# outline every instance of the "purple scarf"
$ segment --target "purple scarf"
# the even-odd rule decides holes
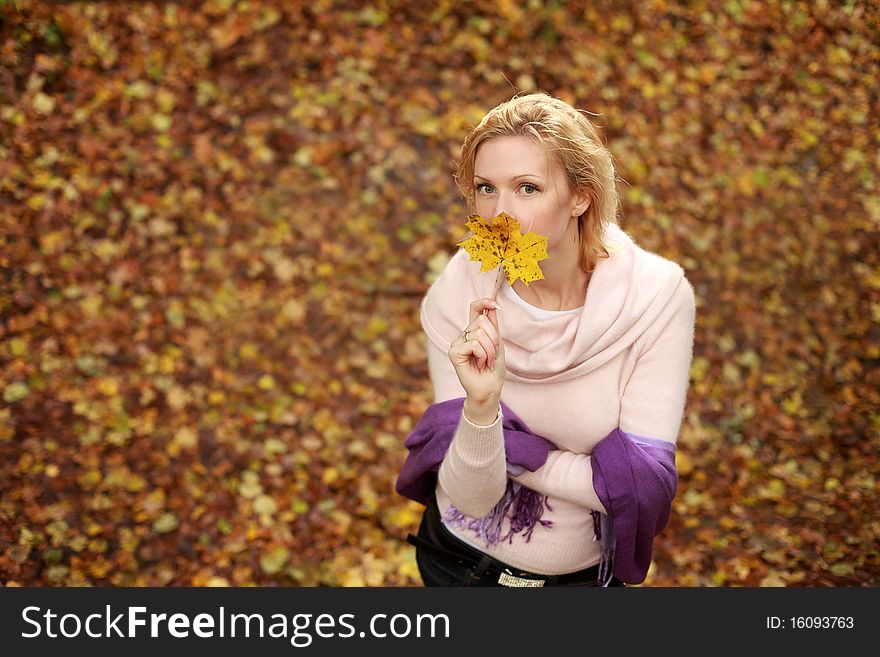
[[[595,446],[592,456],[594,489],[609,515],[593,512],[595,539],[602,542],[599,581],[606,586],[612,574],[627,583],[635,584],[644,581],[651,559],[653,539],[667,524],[677,487],[675,464],[675,445],[666,441],[631,435],[616,429]],[[404,444],[409,452],[396,483],[397,493],[426,505],[436,487],[438,470],[455,434],[461,415],[464,397],[429,406]],[[447,522],[474,530],[489,543],[513,539],[513,535],[522,532],[527,542],[536,523],[549,527],[551,523],[541,518],[545,507],[550,509],[545,497],[509,479],[502,501],[484,518],[472,520],[453,507],[446,515]],[[543,465],[554,444],[532,432],[502,401],[503,429],[508,472],[515,476],[525,470],[534,471]],[[501,524],[506,516],[510,518],[510,529],[506,535],[500,536]]]
[[[636,584],[644,581],[651,561],[654,536],[659,534],[668,522],[678,483],[675,461],[675,445],[667,441],[629,434],[616,428],[596,445],[592,453],[592,481],[594,489],[609,515],[594,513],[594,524],[598,514],[600,518],[602,535],[596,534],[603,541],[603,550],[609,541],[614,559],[613,575],[627,583]],[[613,535],[606,540],[605,535],[609,530]]]

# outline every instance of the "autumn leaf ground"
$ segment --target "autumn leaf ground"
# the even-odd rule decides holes
[[[647,586],[873,586],[879,582],[878,462],[880,329],[878,12],[873,2],[730,1],[609,3],[379,2],[42,3],[6,0],[0,4],[0,577],[6,585],[410,586],[420,584],[406,533],[415,529],[420,508],[393,493],[406,435],[432,399],[417,314],[420,297],[462,237],[466,210],[455,193],[450,163],[465,132],[488,108],[517,91],[545,90],[596,113],[621,174],[621,224],[639,243],[682,264],[698,296],[695,357],[678,458],[680,486],[671,523],[659,538]]]

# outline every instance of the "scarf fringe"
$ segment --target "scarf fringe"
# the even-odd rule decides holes
[[[503,497],[487,515],[481,518],[471,518],[451,504],[443,517],[449,525],[473,531],[488,545],[493,545],[505,540],[512,544],[514,535],[522,533],[526,543],[530,540],[534,528],[539,524],[546,528],[552,527],[552,521],[541,519],[545,509],[553,511],[545,496],[509,479]],[[508,532],[501,537],[504,520],[508,515],[510,520]]]
[[[594,541],[598,540],[601,544],[598,581],[599,586],[608,587],[613,575],[613,565],[615,549],[615,539],[613,525],[607,515],[595,510],[591,513],[593,519],[594,527]]]

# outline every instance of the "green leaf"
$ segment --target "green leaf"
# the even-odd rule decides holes
[[[4,390],[3,397],[4,401],[8,403],[15,403],[26,397],[30,392],[29,386],[22,382],[14,382],[6,387]]]
[[[848,563],[844,562],[839,562],[832,565],[830,569],[832,573],[836,576],[842,576],[851,575],[854,573],[854,569],[852,565]]]
[[[153,524],[153,529],[160,533],[165,533],[175,530],[179,525],[178,520],[174,514],[170,512],[165,512],[155,520]]]
[[[268,574],[275,574],[281,571],[286,564],[289,558],[289,550],[283,546],[277,546],[264,555],[260,559],[260,566],[263,571]]]

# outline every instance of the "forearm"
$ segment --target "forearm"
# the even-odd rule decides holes
[[[463,413],[453,440],[439,470],[439,483],[457,509],[471,517],[478,518],[487,515],[503,496],[507,481],[507,471],[501,413],[497,414],[495,421],[487,426],[475,425]]]

